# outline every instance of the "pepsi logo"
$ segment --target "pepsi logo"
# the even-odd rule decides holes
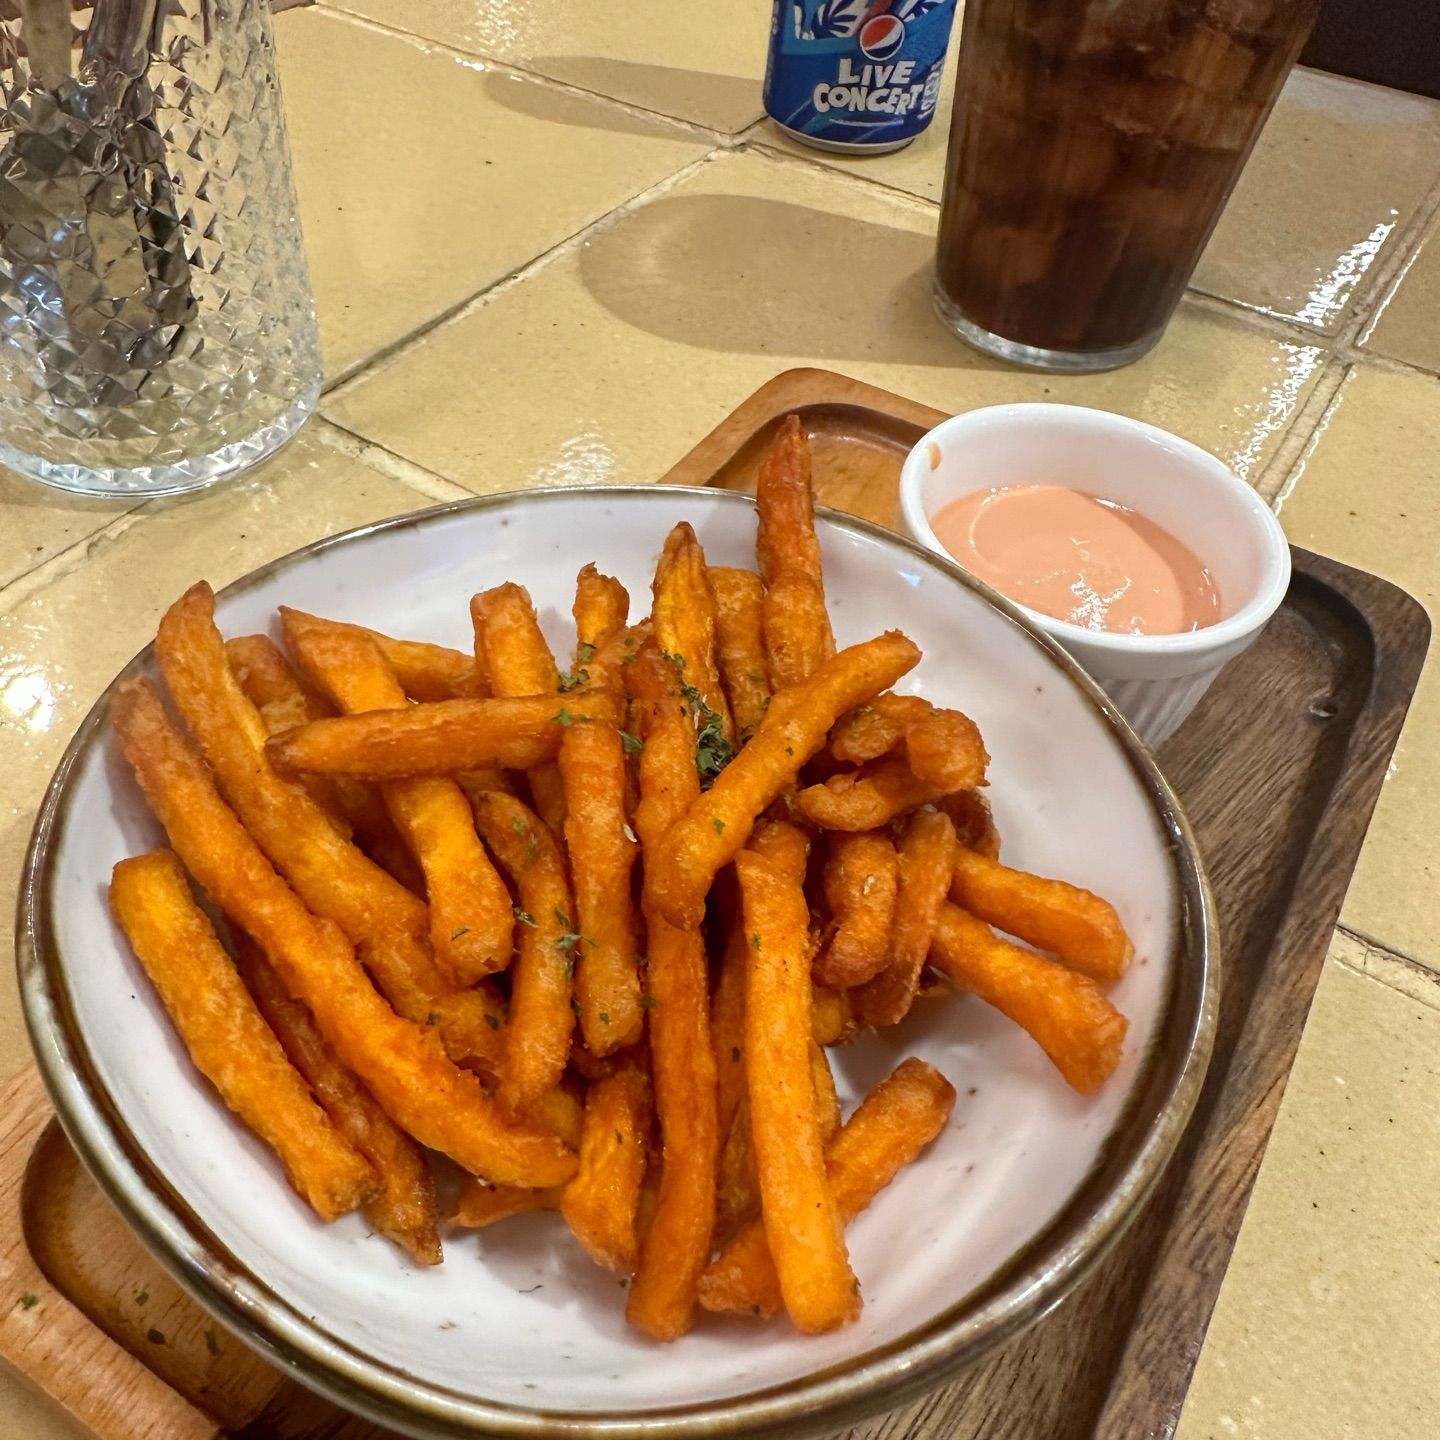
[[[873,17],[863,24],[858,35],[860,49],[867,58],[878,61],[885,61],[896,55],[903,45],[905,37],[905,26],[902,20],[895,16],[886,14]]]

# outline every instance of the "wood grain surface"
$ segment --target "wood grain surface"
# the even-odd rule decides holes
[[[844,1433],[852,1440],[1131,1440],[1172,1435],[1294,1056],[1340,906],[1423,659],[1430,627],[1422,609],[1396,586],[1297,550],[1291,594],[1258,644],[1232,664],[1159,757],[1194,824],[1217,900],[1223,948],[1223,993],[1215,1058],[1187,1138],[1140,1218],[1082,1288],[1037,1326],[957,1381]],[[0,1091],[0,1276],[5,1295],[34,1297],[0,1313],[0,1355],[28,1374],[103,1440],[379,1440],[385,1433],[310,1395],[214,1326],[145,1253],[77,1164],[51,1115],[33,1068]],[[894,527],[899,462],[941,413],[827,371],[786,371],[756,393],[664,477],[669,482],[749,489],[773,424],[795,409],[811,435],[820,501]]]

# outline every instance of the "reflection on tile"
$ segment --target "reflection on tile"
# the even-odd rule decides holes
[[[1440,372],[1440,223],[1436,224],[1414,254],[1389,294],[1383,300],[1363,339],[1363,348],[1409,363],[1433,372]]]
[[[276,27],[301,209],[319,313],[326,372],[332,378],[509,273],[705,151],[675,127],[487,67],[333,14],[295,12]]]
[[[27,480],[0,466],[0,588],[112,522],[137,502],[132,498],[122,501],[91,500]]]
[[[1328,332],[1335,330],[1368,271],[1419,206],[1440,174],[1440,103],[1317,72],[1294,72],[1247,166],[1195,275],[1196,288]]]
[[[1436,457],[1440,452],[1440,381],[1360,367],[1342,385],[1297,479],[1280,502],[1280,517],[1291,541],[1396,581],[1425,605],[1433,617],[1440,613],[1440,493],[1436,484]],[[1440,970],[1440,702],[1440,682],[1432,665],[1424,674],[1378,805],[1344,909],[1345,924]]]
[[[1314,347],[1286,345],[1198,309],[1186,309],[1160,347],[1140,365],[1105,376],[1070,378],[1026,373],[985,359],[955,340],[933,316],[928,292],[935,212],[910,200],[771,157],[730,155],[713,159],[686,181],[628,216],[327,401],[325,411],[341,424],[475,490],[492,491],[538,484],[652,481],[759,384],[791,365],[823,365],[954,411],[1005,400],[1056,398],[1137,414],[1193,439],[1253,475],[1267,459],[1322,357]],[[442,392],[448,403],[437,411],[428,398]]]
[[[766,0],[707,0],[702,4],[596,4],[594,0],[554,0],[520,4],[507,0],[325,0],[337,6],[396,28],[534,71],[572,85],[729,134],[737,133],[762,115],[761,84],[766,62],[770,7]]]
[[[1440,103],[1308,70],[1297,70],[1290,78],[1197,269],[1193,284],[1199,290],[1330,333],[1336,328],[1367,273],[1440,176]],[[757,134],[764,141],[833,168],[937,201],[941,198],[953,96],[953,55],[935,123],[911,147],[891,155],[858,159],[823,154],[790,141],[768,121]]]
[[[151,638],[163,608],[200,577],[220,585],[315,538],[429,503],[425,497],[327,446],[315,431],[307,431],[249,478],[181,502],[154,502],[96,540],[83,564],[63,572],[7,611],[0,595],[0,726],[6,762],[0,777],[0,893],[13,897],[37,803],[69,738],[99,692],[125,662]],[[8,926],[0,943],[0,1078],[13,1073],[28,1055],[15,995]]]
[[[1440,1410],[1440,1372],[1433,1360],[1440,1338],[1440,1212],[1434,1204],[1440,1178],[1440,988],[1423,1003],[1344,967],[1333,958],[1327,964],[1176,1434],[1176,1440],[1432,1440]]]

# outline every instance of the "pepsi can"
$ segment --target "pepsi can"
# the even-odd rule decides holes
[[[937,106],[946,51],[957,0],[776,0],[764,90],[764,108],[777,124],[801,142],[825,150],[858,153],[884,153],[905,147],[931,123]]]

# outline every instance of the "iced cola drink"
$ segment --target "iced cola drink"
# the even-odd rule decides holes
[[[937,257],[934,298],[941,316],[964,339],[1003,358],[1064,370],[1105,370],[1140,358],[1160,337],[1314,20],[1320,0],[966,0]]]

